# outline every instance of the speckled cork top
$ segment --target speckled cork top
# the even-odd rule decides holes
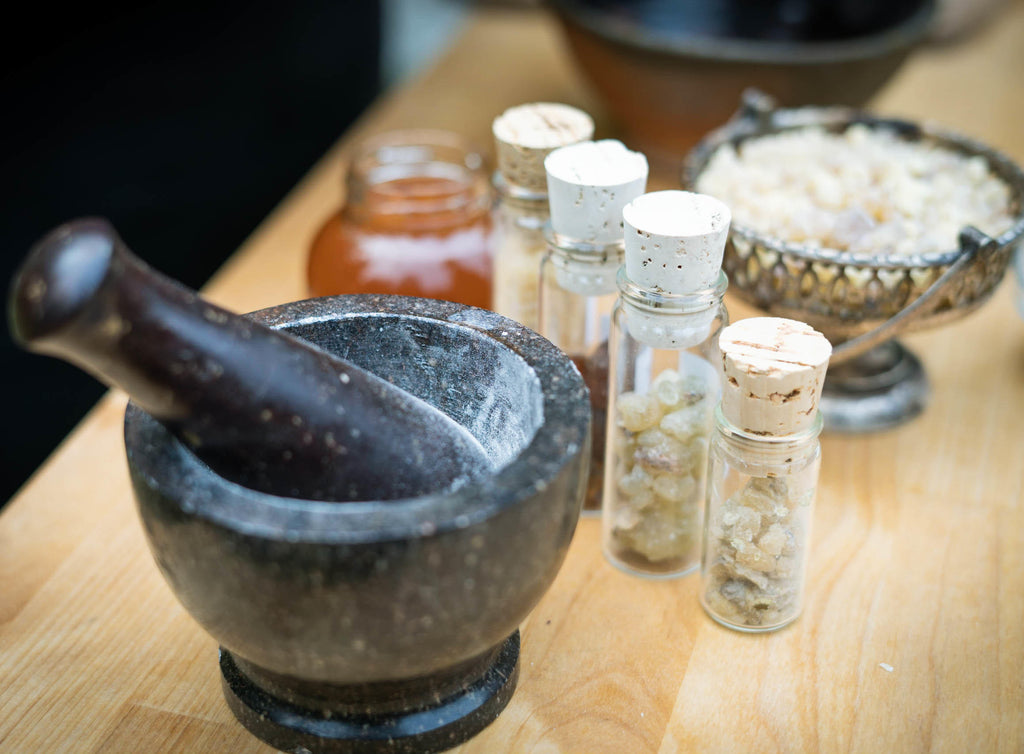
[[[721,266],[732,213],[725,204],[711,196],[684,191],[672,190],[647,193],[630,202],[623,210],[626,272],[630,280],[647,289],[675,295],[685,295],[712,288],[716,283]]]
[[[723,415],[733,424],[748,433],[778,436],[798,433],[811,427],[815,419],[831,351],[831,344],[823,335],[805,323],[782,318],[757,317],[739,321],[724,329],[719,339],[724,374],[722,404]]]
[[[649,169],[645,155],[629,150],[618,140],[585,141],[553,150],[545,160],[552,228],[558,234],[590,243],[599,244],[621,243],[623,237],[622,208],[645,191]]]
[[[493,121],[492,130],[495,140],[498,169],[508,183],[539,194],[547,194],[547,180],[543,160],[555,149],[591,139],[594,132],[594,122],[587,113],[567,105],[555,103],[528,103],[508,109]]]

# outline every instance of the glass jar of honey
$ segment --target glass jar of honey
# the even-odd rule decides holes
[[[490,185],[483,158],[455,133],[431,130],[404,130],[385,133],[361,144],[355,151],[346,172],[346,200],[344,206],[324,223],[313,240],[308,259],[307,282],[312,296],[360,293],[396,294],[448,300],[490,309],[492,296],[492,271]]]

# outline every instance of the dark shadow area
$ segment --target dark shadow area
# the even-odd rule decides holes
[[[200,287],[377,94],[379,87],[380,2],[313,0],[284,3],[230,1],[219,3],[158,2],[139,5],[27,5],[7,29],[15,44],[0,51],[1,165],[0,272],[5,294],[13,273],[33,242],[55,225],[81,215],[109,217],[129,246],[151,265],[192,287]],[[22,352],[10,340],[5,321],[0,338],[0,356],[7,407],[0,451],[0,507],[104,392],[104,387],[77,370],[55,360]]]

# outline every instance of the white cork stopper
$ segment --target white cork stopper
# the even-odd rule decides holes
[[[591,116],[576,108],[558,103],[530,103],[508,109],[493,121],[492,130],[495,139],[498,169],[508,183],[539,194],[546,194],[547,182],[543,160],[555,149],[591,139],[595,130]]]
[[[648,193],[632,201],[623,209],[626,271],[629,279],[641,287],[663,293],[681,295],[693,293],[711,288],[716,284],[721,266],[732,213],[725,204],[711,196],[683,191],[673,190]]]
[[[552,228],[555,233],[586,242],[604,245],[621,241],[623,237],[622,212],[624,206],[645,192],[648,173],[648,162],[643,154],[631,151],[618,140],[587,141],[551,151],[544,162],[546,171]]]
[[[719,341],[724,371],[722,405],[723,414],[733,424],[747,432],[762,435],[788,435],[807,430],[814,423],[832,346],[824,336],[805,323],[782,318],[758,317],[739,321],[723,330]]]

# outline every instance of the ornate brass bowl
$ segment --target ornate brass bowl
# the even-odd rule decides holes
[[[1004,155],[980,143],[931,124],[881,118],[848,107],[777,108],[772,99],[754,90],[744,94],[740,109],[729,122],[706,136],[688,155],[683,166],[683,184],[693,187],[716,149],[727,143],[738,144],[749,138],[814,126],[838,132],[855,123],[892,130],[908,140],[924,141],[971,156],[983,157],[993,172],[1009,185],[1012,197],[1011,212],[1016,221],[995,239],[970,226],[960,233],[960,247],[946,252],[903,255],[865,255],[790,243],[733,223],[722,266],[730,278],[730,290],[769,314],[803,320],[823,332],[835,346],[822,406],[828,428],[855,431],[879,429],[907,420],[923,410],[929,388],[919,360],[892,338],[901,333],[938,326],[974,311],[987,300],[1004,275],[1014,248],[1024,235],[1024,171]]]

